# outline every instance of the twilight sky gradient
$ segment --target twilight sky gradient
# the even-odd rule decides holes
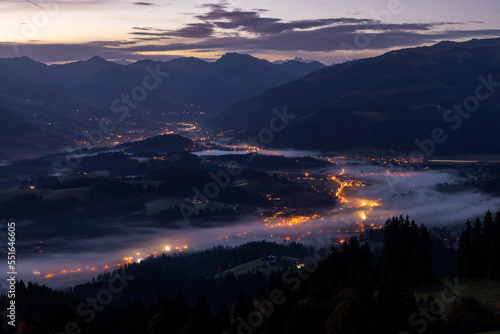
[[[500,37],[500,2],[496,0],[271,0],[183,0],[152,0],[148,1],[126,0],[2,0],[0,4],[0,57],[13,57],[26,55],[36,60],[50,63],[87,59],[97,55],[112,60],[125,59],[129,60],[146,59],[166,60],[182,56],[193,56],[205,59],[215,59],[228,52],[246,53],[273,61],[298,57],[320,60],[326,64],[377,55],[394,48],[433,44],[442,40],[465,40],[476,38]]]

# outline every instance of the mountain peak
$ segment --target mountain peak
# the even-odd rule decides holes
[[[42,64],[37,61],[36,61],[25,55],[22,55],[24,56],[11,58],[9,59],[15,62],[32,63]]]
[[[30,61],[35,61],[29,57],[25,55],[22,56],[17,58]]]
[[[115,60],[114,63],[121,65],[129,65],[133,63],[128,61],[129,60],[123,59],[121,60]]]
[[[190,56],[192,57],[183,57],[175,58],[171,60],[167,61],[170,63],[205,63],[207,62],[199,58],[194,57]]]
[[[237,52],[229,52],[225,53],[222,57],[235,56],[245,56],[244,54],[241,54]],[[245,55],[247,56],[249,55]]]
[[[229,52],[225,54],[216,61],[217,62],[229,59],[246,59],[255,58],[251,56],[246,54],[242,54],[235,52]]]
[[[97,63],[97,62],[101,63],[103,62],[107,62],[107,60],[97,55],[96,55],[91,58],[92,59],[87,60],[87,62]]]
[[[14,69],[23,71],[27,71],[38,70],[46,68],[47,66],[46,64],[36,61],[25,55],[24,56],[11,58],[0,58],[0,62]]]
[[[300,63],[307,64],[316,63],[320,63],[319,61],[311,59],[308,59],[304,60],[303,58],[299,57],[295,57],[294,59],[278,60],[273,62],[273,64],[282,65],[282,64],[291,63]]]
[[[254,64],[252,65],[261,64],[271,64],[266,60],[257,58],[247,54],[242,54],[234,52],[229,52],[231,53],[227,53],[217,60],[215,63],[220,65],[221,64],[227,66],[235,66],[244,64],[247,65]]]

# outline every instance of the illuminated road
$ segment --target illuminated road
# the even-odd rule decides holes
[[[342,191],[343,191],[345,187],[349,187],[352,186],[352,183],[347,181],[342,181],[336,176],[332,176],[331,179],[339,183],[340,186],[338,190],[336,191],[335,196],[340,199],[341,203],[348,203],[348,200],[344,197],[342,195]],[[340,176],[344,174],[345,173],[345,169],[342,169],[342,172],[337,176]]]

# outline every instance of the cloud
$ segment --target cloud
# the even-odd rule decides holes
[[[158,5],[151,2],[134,2],[133,5],[144,6],[158,6]]]
[[[402,47],[408,47],[434,43],[444,40],[457,40],[467,38],[496,37],[500,36],[500,29],[467,29],[467,25],[479,23],[459,22],[385,23],[371,18],[353,17],[332,17],[286,21],[280,18],[266,16],[266,11],[262,9],[245,10],[229,8],[228,2],[222,2],[197,6],[205,12],[189,15],[199,21],[185,24],[177,29],[170,30],[149,26],[133,26],[126,40],[106,41],[98,41],[81,44],[20,44],[20,48],[33,58],[45,61],[68,61],[83,58],[97,54],[112,59],[135,59],[139,53],[166,52],[170,53],[203,52],[220,53],[231,51],[262,54],[269,53],[292,53],[298,56],[301,52],[310,53],[307,57],[313,57],[313,53],[331,54],[334,61],[343,61],[337,52],[348,49],[354,58],[357,52],[362,56],[370,52],[373,56],[377,50],[387,50]],[[4,56],[20,56],[12,52],[12,45],[0,45],[0,53]],[[148,6],[154,2],[136,2],[135,5]],[[48,60],[49,56],[55,59]]]
[[[212,38],[194,43],[174,43],[162,45],[137,45],[126,49],[130,51],[162,51],[185,50],[216,49],[228,50],[291,51],[333,52],[345,49],[345,45],[351,45],[356,49],[362,49],[354,42],[360,38],[366,42],[362,50],[378,50],[390,48],[411,46],[437,42],[448,39],[458,39],[472,37],[500,36],[500,29],[468,30],[448,30],[430,33],[424,25],[420,25],[411,31],[406,30],[404,25],[399,24],[394,26],[388,25],[383,26],[377,32],[363,33],[355,26],[343,25],[306,31],[289,31],[257,38],[241,37],[230,37]]]
[[[133,30],[135,30],[129,34],[139,36],[157,37],[162,39],[167,38],[173,37],[196,38],[206,38],[212,36],[214,29],[214,25],[207,23],[191,23],[182,28],[175,30],[171,30],[157,29],[150,27],[134,27]]]
[[[274,34],[286,31],[298,29],[307,29],[328,26],[334,24],[366,24],[374,21],[369,19],[343,18],[317,19],[315,20],[299,20],[288,22],[283,22],[280,18],[261,17],[264,10],[258,9],[251,11],[234,10],[228,11],[224,3],[217,4],[207,4],[202,6],[211,10],[205,14],[194,16],[207,23],[210,23],[222,29],[236,29],[257,34]]]
[[[222,29],[235,29],[246,32],[253,33],[257,35],[275,34],[289,31],[306,30],[314,28],[320,28],[338,25],[352,25],[352,28],[359,30],[363,28],[376,29],[385,29],[429,30],[434,27],[442,25],[446,25],[461,24],[454,22],[418,23],[398,24],[385,24],[377,20],[349,17],[318,19],[308,19],[285,22],[281,18],[262,17],[263,10],[243,11],[238,9],[232,10],[227,10],[227,6],[225,2],[217,4],[207,4],[202,7],[210,9],[207,13],[194,16],[207,23],[210,23]]]
[[[362,11],[358,10],[350,12],[346,12],[350,15],[355,15],[353,16],[360,15],[362,14]]]
[[[265,10],[257,9],[251,10],[229,9],[226,0],[218,3],[202,4],[199,8],[207,9],[205,13],[192,15],[204,23],[190,23],[179,29],[171,31],[151,28],[145,28],[135,29],[132,35],[143,37],[142,41],[153,41],[155,37],[159,40],[167,37],[197,38],[204,40],[193,43],[181,43],[169,40],[169,44],[131,46],[131,51],[207,50],[222,49],[262,52],[269,51],[286,51],[333,52],[344,49],[346,45],[355,45],[357,40],[362,39],[368,42],[363,46],[363,50],[377,50],[387,48],[410,46],[439,41],[446,38],[461,38],[473,36],[500,36],[499,30],[443,30],[444,27],[466,25],[466,23],[458,22],[405,23],[391,24],[368,18],[343,17],[337,18],[309,19],[286,21],[273,17],[264,17]]]
[[[213,33],[214,30],[213,25],[209,24],[201,23],[195,23],[191,24],[188,24],[186,27],[170,32],[171,36],[183,37],[192,38],[199,38],[210,37]]]
[[[418,30],[410,31],[404,30],[402,25],[398,25],[390,29],[386,26],[378,33],[368,33],[360,35],[356,29],[348,25],[343,25],[307,31],[289,31],[257,38],[251,38],[239,36],[210,38],[195,42],[187,43],[172,43],[174,37],[166,36],[155,36],[154,30],[136,30],[137,33],[152,33],[144,35],[139,34],[132,40],[102,41],[96,41],[83,44],[17,44],[18,54],[10,43],[0,43],[0,54],[4,57],[15,57],[26,55],[36,60],[48,62],[70,61],[90,58],[95,55],[99,55],[107,59],[143,59],[142,52],[174,52],[178,54],[183,54],[187,51],[200,53],[207,52],[227,51],[272,53],[277,52],[297,54],[302,51],[307,52],[327,52],[331,53],[348,51],[348,53],[394,49],[400,47],[409,47],[427,44],[433,44],[443,40],[452,40],[481,37],[500,36],[500,29],[468,30],[448,30],[433,32]],[[355,47],[355,39],[360,36],[366,37],[367,45],[362,49]],[[193,31],[176,31],[177,35],[194,36]],[[163,60],[168,56],[160,55],[146,57]],[[168,43],[157,42],[168,38]],[[339,61],[343,61],[345,57],[340,56]]]
[[[500,36],[500,30],[451,30],[435,33],[423,33],[403,31],[385,31],[379,34],[371,33],[365,35],[369,42],[366,48],[360,49],[355,47],[354,38],[358,35],[351,28],[344,26],[333,28],[325,28],[320,31],[291,31],[259,38],[233,37],[211,38],[193,43],[178,43],[160,44],[157,40],[169,38],[168,36],[161,36],[139,37],[134,40],[98,41],[82,44],[17,44],[20,53],[16,53],[10,43],[0,43],[0,53],[4,57],[17,57],[25,54],[36,60],[47,62],[71,61],[90,58],[95,55],[99,55],[107,59],[144,59],[143,52],[177,52],[181,54],[186,51],[201,53],[205,52],[229,51],[250,52],[289,52],[295,54],[301,51],[312,52],[342,52],[346,50],[350,52],[373,50],[384,50],[400,47],[409,47],[417,45],[432,44],[440,41],[492,36]],[[162,60],[173,57],[162,55],[148,56],[146,58]],[[352,45],[353,49],[346,48],[345,45]]]
[[[435,41],[448,34],[439,33],[438,29],[444,26],[465,25],[459,22],[404,23],[396,24],[384,23],[373,19],[348,17],[284,21],[280,18],[270,17],[264,17],[265,10],[257,9],[246,11],[238,9],[228,9],[228,3],[224,1],[218,3],[204,4],[198,7],[208,10],[204,14],[192,15],[204,23],[190,23],[177,30],[164,30],[151,27],[134,27],[131,33],[135,40],[145,42],[177,37],[188,38],[205,39],[194,43],[175,43],[152,45],[136,45],[134,50],[143,51],[199,50],[209,49],[242,50],[254,50],[260,53],[267,50],[280,51],[313,51],[332,52],[343,49],[341,45],[352,44],[360,37],[371,40],[363,49],[368,50],[376,50],[388,47],[408,46]],[[447,35],[466,37],[471,35],[466,31],[457,31]],[[480,30],[476,30],[477,36],[486,35]],[[487,31],[495,35],[495,31]]]
[[[160,30],[152,27],[133,27],[132,29],[134,30],[149,31]]]

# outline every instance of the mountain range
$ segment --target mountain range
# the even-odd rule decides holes
[[[61,89],[67,93],[98,105],[109,106],[116,97],[123,93],[128,93],[133,87],[142,84],[143,77],[148,74],[147,67],[154,69],[158,66],[161,72],[169,73],[169,78],[163,82],[161,86],[150,93],[170,102],[175,110],[185,111],[184,106],[195,106],[206,112],[215,112],[239,100],[261,94],[266,90],[306,75],[326,66],[316,61],[310,63],[299,60],[290,60],[277,65],[245,54],[227,53],[215,62],[208,62],[194,57],[174,59],[166,62],[144,60],[126,65],[117,64],[96,56],[86,61],[81,61],[60,65],[48,65],[32,60],[26,56],[0,60],[0,65],[25,78]],[[166,106],[160,105],[155,108],[164,110]],[[143,101],[149,105],[155,105],[151,102]]]
[[[111,112],[113,102],[133,93],[136,88],[143,91],[144,79],[149,76],[149,84],[157,87],[146,91],[147,95],[137,105],[129,108],[130,117],[119,120],[124,123],[119,128],[124,132],[146,129],[152,133],[160,133],[161,124],[174,121],[177,115],[188,115],[213,114],[221,111],[234,102],[260,94],[271,88],[291,81],[326,66],[318,62],[287,61],[281,64],[276,64],[244,54],[229,53],[212,63],[195,58],[180,58],[165,62],[145,60],[126,65],[117,64],[96,56],[88,60],[59,65],[47,65],[33,60],[25,56],[21,57],[0,59],[0,120],[7,120],[0,128],[0,160],[32,152],[57,150],[79,139],[82,131],[89,131],[98,127],[99,121],[105,117],[118,122],[120,114]],[[159,71],[162,75],[160,85],[154,85],[151,76]]]
[[[500,146],[500,39],[487,39],[464,42],[442,42],[429,47],[422,47],[392,51],[380,56],[326,67],[297,80],[269,90],[261,95],[235,103],[212,120],[212,125],[222,129],[230,129],[240,133],[241,138],[257,134],[263,129],[269,128],[274,108],[281,110],[286,105],[288,113],[296,116],[284,130],[274,134],[274,140],[267,146],[334,151],[361,149],[379,149],[411,152],[418,150],[425,155],[433,155],[483,153],[499,153]]]
[[[162,132],[166,124],[187,117],[212,117],[208,125],[221,130],[231,130],[240,138],[246,138],[268,127],[274,114],[271,110],[286,108],[294,117],[286,127],[273,135],[273,140],[266,146],[327,151],[341,151],[359,149],[394,150],[405,153],[420,151],[420,155],[479,154],[500,152],[500,82],[500,39],[473,40],[465,42],[442,42],[432,46],[395,50],[377,57],[357,60],[326,67],[320,63],[297,59],[274,63],[243,54],[229,53],[212,63],[196,58],[180,58],[165,62],[145,60],[126,65],[121,65],[96,56],[88,60],[59,65],[47,65],[25,57],[0,59],[0,161],[59,150],[81,139],[82,131],[95,129],[104,117],[121,124],[114,133],[140,131],[151,136]],[[129,107],[130,116],[122,119],[111,110],[114,102],[125,104],[123,97],[142,91],[148,94],[138,104]],[[146,76],[150,79],[160,72],[159,85],[147,91],[144,87]]]

